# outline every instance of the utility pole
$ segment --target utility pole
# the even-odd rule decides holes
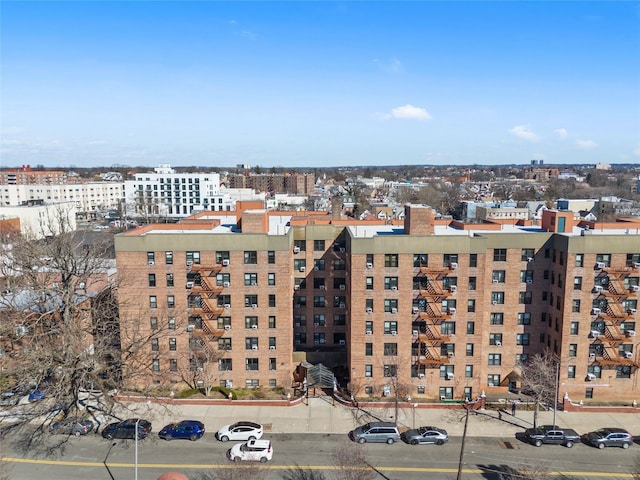
[[[464,458],[464,451],[466,438],[467,430],[469,415],[469,406],[465,404],[466,412],[465,421],[460,452],[459,459],[457,475],[456,480],[461,480],[463,460]]]

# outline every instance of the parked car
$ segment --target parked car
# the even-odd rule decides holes
[[[230,460],[235,462],[246,461],[257,461],[264,463],[272,459],[273,451],[270,440],[250,440],[246,442],[234,445],[231,449],[228,450],[227,455]]]
[[[448,434],[446,430],[431,426],[424,426],[416,429],[411,429],[402,433],[400,436],[403,441],[411,445],[426,444],[431,444],[442,445],[449,441]]]
[[[581,437],[578,433],[571,429],[562,429],[557,426],[547,425],[543,425],[536,428],[530,428],[525,431],[525,437],[529,443],[538,447],[542,446],[542,444],[554,444],[563,445],[569,448],[573,446],[575,442],[579,442]]]
[[[179,422],[169,424],[162,428],[158,435],[161,438],[169,441],[175,439],[188,439],[192,441],[195,441],[201,438],[205,432],[205,428],[202,422],[194,420],[184,420]]]
[[[597,447],[601,449],[614,446],[617,447],[621,447],[625,449],[629,448],[633,442],[633,437],[629,432],[621,428],[602,428],[595,431],[587,433],[585,436],[586,443]]]
[[[216,434],[216,438],[221,441],[226,442],[230,440],[253,440],[260,439],[263,434],[263,427],[259,424],[247,421],[241,421],[230,425],[226,425],[220,428]]]
[[[115,422],[108,425],[103,429],[102,434],[103,438],[110,439],[136,439],[135,431],[136,423],[138,423],[138,439],[145,439],[151,432],[152,427],[149,421],[142,419],[128,419],[120,422]]]
[[[55,422],[50,425],[50,432],[54,434],[62,434],[79,436],[88,434],[93,430],[94,424],[90,419],[79,417],[71,417]]]
[[[360,443],[371,442],[385,442],[388,444],[392,444],[400,440],[400,434],[396,425],[392,422],[371,422],[358,427],[350,432],[349,433],[349,438],[353,441]]]

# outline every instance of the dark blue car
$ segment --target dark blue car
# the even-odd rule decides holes
[[[36,390],[31,392],[28,396],[28,401],[30,402],[34,402],[43,400],[45,397],[45,392],[42,390]]]
[[[205,428],[203,422],[192,420],[184,420],[177,423],[173,423],[165,426],[159,433],[159,437],[166,440],[181,439],[187,439],[192,441],[196,441],[203,436],[205,432]]]

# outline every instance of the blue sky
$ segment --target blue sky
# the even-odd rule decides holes
[[[46,2],[0,1],[1,165],[42,164],[46,166],[173,165],[233,166],[237,164],[293,167],[414,164],[451,165],[525,163],[541,158],[547,164],[596,163],[640,163],[640,3],[631,1],[447,2],[320,1],[257,2],[158,1]]]

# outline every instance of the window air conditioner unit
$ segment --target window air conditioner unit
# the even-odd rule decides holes
[[[495,342],[495,346],[499,346],[498,347],[502,345],[502,344],[500,340],[496,340]]]
[[[447,309],[448,313],[452,315],[454,315],[456,313],[456,309],[455,307],[451,307]]]
[[[447,352],[448,359],[449,358],[453,358],[454,356],[454,352]]]
[[[598,338],[600,334],[600,332],[595,330],[591,330],[589,336],[591,338]]]
[[[253,329],[258,329],[258,325],[255,325],[255,324],[250,327]]]
[[[456,293],[457,291],[457,287],[456,285],[452,285],[449,287],[449,291],[452,293]]]
[[[412,312],[413,314],[417,314],[419,311],[419,307],[412,307]]]
[[[254,309],[257,309],[258,305],[257,304],[253,304],[250,306]]]
[[[633,330],[627,330],[625,333],[626,336],[629,337],[634,337],[636,334],[637,333]]]
[[[370,330],[368,330],[364,333],[366,333],[366,335],[371,335],[374,333]]]
[[[631,359],[633,356],[633,352],[631,351],[622,351],[624,358],[629,359]]]
[[[533,279],[529,278],[527,278],[526,281],[527,284],[531,284],[533,283]]]
[[[627,313],[630,315],[636,314],[637,310],[635,308],[631,308],[627,310]]]
[[[226,380],[226,388],[233,388],[233,381],[231,380]]]
[[[534,260],[534,258],[532,257],[528,257],[527,260],[529,263],[533,262]]]
[[[339,249],[340,253],[345,253],[346,249],[344,247],[340,247]]]
[[[394,331],[390,331],[390,333],[392,336],[396,336],[397,335],[397,331],[393,330]]]
[[[413,330],[412,333],[413,336],[417,337],[419,334],[419,330]]]
[[[492,305],[496,305],[499,303],[495,300],[493,300],[492,303]]]
[[[595,360],[596,356],[596,354],[594,353],[590,353],[589,356],[589,360],[591,361]]]
[[[254,345],[250,348],[254,351],[257,351],[258,350],[258,346],[256,345]]]
[[[454,373],[450,372],[447,372],[446,375],[446,379],[449,380],[453,380],[454,378]]]
[[[300,253],[300,247],[298,246],[294,246],[293,251],[294,254]]]
[[[194,261],[189,260],[187,261],[186,262],[186,266],[192,266],[193,262]]]
[[[592,381],[596,379],[597,378],[595,374],[591,373],[587,373],[585,381]]]
[[[296,290],[296,291],[300,289],[300,285],[294,285],[294,290]]]
[[[193,326],[195,325],[188,325],[187,328],[187,332],[193,332],[195,327]]]
[[[373,268],[373,264],[371,263],[366,263],[366,267],[367,269],[371,269]]]
[[[346,341],[344,340],[339,340],[339,345],[345,345],[346,343]]]
[[[602,292],[603,290],[603,286],[599,285],[595,285],[593,288],[593,291],[596,292]]]
[[[269,346],[269,350],[276,350],[276,346],[272,345],[273,346]]]
[[[300,327],[301,325],[301,323],[299,322],[295,322],[295,327]]]
[[[231,305],[229,304],[224,304],[224,309],[228,309],[227,310],[231,308]]]
[[[419,373],[418,376],[419,379],[423,379],[425,378],[425,374],[423,373]]]
[[[316,327],[319,327],[320,325],[320,323],[314,323],[315,328]]]
[[[343,309],[346,308],[346,304],[344,303],[340,303],[339,306],[339,308]]]
[[[304,272],[306,271],[306,267],[304,266],[300,266],[299,269],[300,272]]]
[[[229,266],[230,264],[230,260],[228,259],[223,259],[222,261],[222,265],[225,266]]]
[[[640,269],[640,262],[633,262],[633,267],[637,269]]]
[[[339,287],[340,290],[344,290],[346,289],[346,285],[344,284],[340,284]]]
[[[453,269],[457,269],[458,267],[458,263],[456,262],[451,262],[450,264],[450,268]]]
[[[493,387],[495,386],[493,382],[488,382],[488,387]]]
[[[630,287],[630,291],[635,292],[639,292],[640,290],[640,286],[638,285],[633,285]]]
[[[300,345],[301,343],[301,341],[299,340],[295,340],[294,344],[296,345]]]
[[[398,311],[397,308],[391,308],[391,313],[393,314],[397,314]]]
[[[606,266],[605,262],[596,262],[595,267],[595,269],[599,269],[600,270],[605,268]]]
[[[251,282],[251,286],[257,286],[257,282]]]
[[[226,281],[227,282],[223,282],[223,287],[225,288],[229,288],[230,286],[230,282]]]
[[[367,308],[366,311],[366,313],[372,313],[373,311],[373,309],[371,308]]]
[[[601,313],[601,309],[599,308],[592,308],[591,313],[593,315],[599,315]]]
[[[391,286],[391,287],[390,289],[394,291],[397,291],[398,289],[398,287],[396,286]]]
[[[224,328],[226,330],[231,330],[231,325],[225,325]]]
[[[319,289],[324,290],[325,290],[325,285],[321,285],[320,284]]]
[[[191,281],[186,283],[186,288],[189,289],[193,288],[194,284],[195,283]]]
[[[315,340],[314,343],[314,344],[318,345],[316,344],[320,344],[320,341],[319,340]]]
[[[495,284],[499,283],[499,280],[497,279],[493,279],[493,283]]]
[[[151,266],[155,265],[155,262],[153,260],[149,260],[148,263],[149,266]]]

